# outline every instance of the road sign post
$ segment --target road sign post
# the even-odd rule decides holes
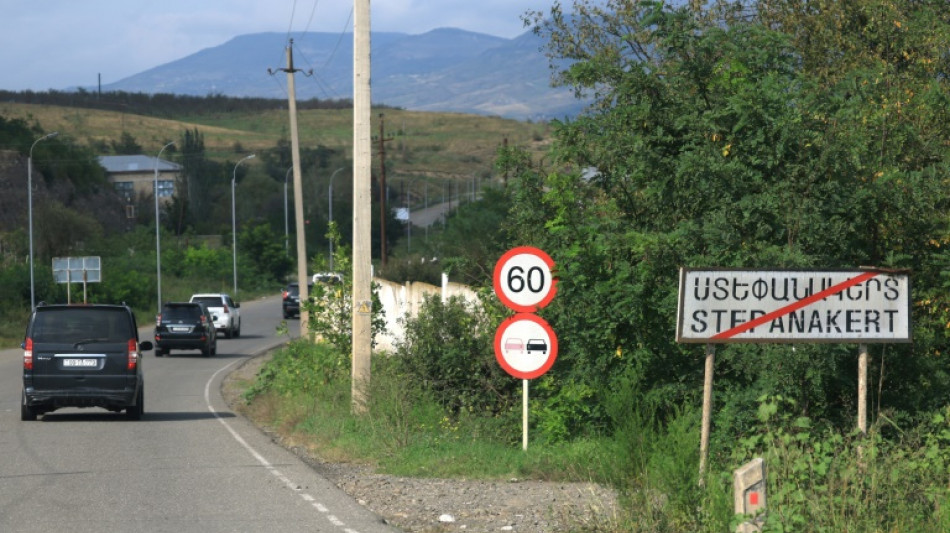
[[[496,294],[503,304],[518,313],[504,321],[497,329],[494,343],[496,359],[505,371],[514,377],[523,379],[523,450],[528,448],[528,380],[538,377],[548,371],[556,359],[558,347],[556,335],[548,323],[534,313],[550,303],[556,292],[557,279],[553,277],[554,262],[544,251],[531,247],[517,247],[508,251],[498,260],[494,269],[493,284]]]
[[[87,303],[87,284],[101,282],[101,262],[99,256],[87,256],[85,257],[75,257],[53,258],[52,265],[54,280],[58,283],[66,283],[67,287],[67,303],[71,303],[71,293],[70,288],[72,283],[81,281],[83,284],[83,302]]]
[[[851,342],[860,344],[858,387],[858,425],[861,432],[866,432],[866,401],[867,343],[911,342],[910,279],[906,271],[864,268],[851,270],[777,270],[681,269],[676,332],[677,343],[706,343],[706,371],[700,452],[700,484],[704,481],[710,426],[712,398],[712,377],[716,343],[738,343]]]

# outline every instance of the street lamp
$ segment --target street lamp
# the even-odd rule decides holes
[[[34,148],[39,142],[56,136],[59,132],[51,132],[33,142],[29,151],[28,160],[28,207],[29,241],[30,284],[31,296],[31,312],[35,307],[34,263],[33,238],[32,196],[32,153]]]
[[[411,186],[415,179],[414,178],[406,180],[405,198],[407,230],[407,252],[411,252],[411,224],[412,226],[411,215],[410,199],[411,191]]]
[[[341,167],[333,172],[329,181],[328,196],[328,222],[332,223],[333,219],[332,210],[333,186],[333,180],[337,174],[345,168]],[[333,272],[333,239],[331,235],[329,239],[329,268],[330,272]]]
[[[154,190],[155,212],[156,260],[157,284],[157,313],[161,314],[162,301],[161,278],[161,258],[160,235],[160,214],[159,207],[158,166],[162,154],[165,149],[176,143],[172,141],[163,146],[160,150],[154,164]]]
[[[238,166],[245,161],[254,158],[256,154],[250,154],[237,162],[234,167],[232,178],[231,187],[232,196],[231,200],[232,214],[232,243],[233,265],[233,289],[234,295],[237,295],[237,268],[236,245],[236,222],[235,195],[236,173]]]

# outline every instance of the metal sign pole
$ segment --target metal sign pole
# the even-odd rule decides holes
[[[529,387],[529,380],[525,379],[523,381],[523,450],[527,450],[528,446],[528,409]]]
[[[709,450],[708,451],[711,423],[713,378],[715,354],[715,345],[707,342],[706,348],[704,386],[700,451],[699,482],[700,486],[705,486],[705,473]]]

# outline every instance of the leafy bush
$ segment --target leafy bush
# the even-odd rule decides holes
[[[950,496],[947,485],[950,474],[950,408],[945,408],[920,425],[907,429],[897,428],[901,436],[897,439],[883,439],[882,429],[893,423],[884,416],[865,436],[856,431],[843,435],[833,428],[820,428],[809,418],[794,415],[795,401],[781,396],[762,396],[757,414],[761,424],[759,431],[742,440],[733,451],[732,462],[739,465],[758,455],[766,461],[769,509],[764,531],[946,531],[950,518],[946,505]]]
[[[342,381],[349,375],[350,363],[349,356],[328,344],[316,344],[298,339],[289,343],[282,349],[275,351],[272,360],[262,367],[254,384],[244,394],[245,400],[251,400],[266,391],[281,395],[302,393],[306,395],[315,396],[328,384]]]
[[[352,303],[353,285],[350,253],[349,248],[340,244],[340,236],[335,222],[331,222],[328,237],[334,244],[335,268],[342,282],[316,283],[311,287],[307,301],[301,301],[301,307],[309,313],[308,318],[309,331],[316,338],[330,343],[343,353],[352,353]],[[385,330],[385,314],[377,293],[374,287],[372,291],[372,304],[371,333],[374,346],[376,336]]]
[[[399,372],[405,376],[407,381],[421,384],[453,417],[465,412],[481,414],[499,414],[508,412],[518,397],[518,382],[503,371],[494,356],[493,341],[497,322],[484,309],[455,296],[444,303],[435,295],[426,296],[416,319],[404,320],[405,338],[397,345],[395,356]]]

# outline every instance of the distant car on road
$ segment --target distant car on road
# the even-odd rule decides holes
[[[239,337],[241,332],[241,323],[240,304],[234,301],[228,294],[222,293],[200,293],[191,295],[190,302],[201,303],[205,305],[210,313],[214,316],[214,323],[217,330],[224,333],[226,338],[230,338]]]
[[[144,380],[141,351],[153,349],[150,341],[139,342],[136,321],[133,313],[127,306],[99,304],[83,305],[47,305],[40,303],[30,315],[23,344],[23,385],[21,401],[21,421],[33,421],[40,415],[65,407],[99,407],[115,412],[125,411],[128,419],[139,420],[144,412]]]
[[[182,350],[200,350],[205,357],[215,355],[217,350],[217,339],[214,318],[205,305],[197,302],[168,302],[163,305],[161,313],[157,316],[154,337],[155,342],[154,349],[155,356],[160,357],[170,353],[171,349]]]
[[[299,284],[296,282],[292,282],[287,284],[282,293],[282,308],[283,318],[290,318],[294,316],[299,316],[300,311],[299,290]],[[312,282],[307,285],[312,287]]]

